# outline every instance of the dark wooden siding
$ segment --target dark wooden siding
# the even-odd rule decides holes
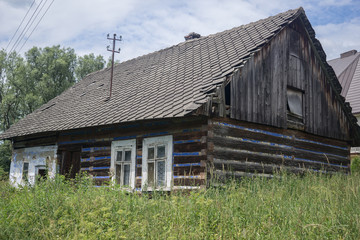
[[[135,188],[141,189],[142,151],[143,138],[149,137],[173,135],[173,183],[174,189],[189,189],[198,188],[206,185],[206,165],[207,155],[206,151],[207,120],[204,118],[184,118],[182,119],[173,119],[153,121],[147,121],[108,127],[102,127],[91,129],[64,132],[60,134],[58,143],[59,147],[59,152],[65,152],[69,149],[81,149],[81,171],[87,172],[92,175],[97,185],[101,185],[105,182],[111,180],[110,172],[111,156],[111,142],[117,140],[132,139],[136,139],[136,171]]]
[[[304,98],[303,102],[304,106],[303,123],[302,129],[306,132],[327,137],[344,140],[349,140],[349,124],[334,90],[330,86],[324,69],[315,52],[310,42],[304,29],[299,22],[296,22],[285,28],[273,39],[258,51],[252,54],[243,67],[233,74],[230,83],[231,91],[231,100],[230,117],[234,119],[263,124],[283,128],[293,128],[288,122],[286,100],[286,93],[288,86],[300,90],[304,92]]]
[[[208,145],[208,156],[209,162],[215,172],[228,175],[234,173],[239,175],[250,174],[273,174],[274,171],[284,169],[290,172],[301,173],[306,171],[323,172],[327,172],[348,171],[350,162],[349,157],[349,148],[346,142],[339,141],[327,138],[319,137],[296,130],[287,130],[258,124],[254,124],[227,119],[220,118],[218,119],[209,120]]]

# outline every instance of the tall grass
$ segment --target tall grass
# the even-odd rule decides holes
[[[61,176],[52,181],[44,181],[31,188],[14,189],[4,182],[0,186],[0,239],[360,239],[360,176],[347,176],[343,175],[327,176],[308,175],[300,177],[285,174],[270,180],[258,178],[252,179],[245,179],[239,183],[230,182],[222,187],[184,193],[178,192],[170,195],[159,193],[150,195],[130,194],[119,189],[95,188],[84,178],[77,179],[77,184],[65,181]]]

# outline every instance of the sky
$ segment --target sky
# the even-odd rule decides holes
[[[174,45],[184,41],[184,36],[191,32],[196,32],[205,36],[226,30],[302,6],[316,33],[316,37],[320,40],[329,60],[339,57],[340,53],[354,49],[360,51],[360,0],[239,0],[162,0],[123,0],[119,1],[103,0],[34,0],[0,0],[0,49],[5,49],[9,52],[12,48],[22,54],[34,46],[42,47],[57,45],[67,48],[73,48],[78,56],[92,53],[103,56],[106,60],[112,54],[105,48],[112,43],[107,39],[108,32],[112,38],[114,33],[122,37],[122,41],[117,43],[116,48],[121,48],[121,52],[115,56],[115,60],[124,61]],[[25,39],[19,38],[19,45],[13,45],[27,22],[31,23],[34,19],[34,23],[25,35]],[[11,39],[28,10],[29,12],[13,41],[9,44]],[[36,7],[42,10],[37,17],[30,18]],[[49,9],[32,33],[33,28],[48,7]]]

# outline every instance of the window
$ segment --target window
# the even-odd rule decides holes
[[[173,149],[172,142],[172,136],[162,136],[164,137],[145,138],[143,141],[143,156],[142,179],[142,189],[147,188],[147,190],[160,189],[166,190],[170,190],[172,178],[172,153]]]
[[[300,90],[289,88],[287,90],[287,104],[288,120],[290,120],[296,122],[303,122],[303,92]]]
[[[41,178],[46,179],[47,172],[46,170],[46,166],[42,165],[38,165],[40,166],[35,166],[35,170],[36,178],[34,179],[39,180]]]
[[[26,181],[28,180],[28,176],[29,164],[28,162],[24,162],[23,165],[22,179]]]
[[[113,180],[115,183],[125,187],[135,188],[135,172],[136,146],[136,139],[132,140],[116,141],[112,142],[111,163],[111,168],[114,173]]]

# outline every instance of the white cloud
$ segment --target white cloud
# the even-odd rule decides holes
[[[73,47],[79,55],[91,53],[100,54],[107,59],[110,54],[105,48],[109,44],[106,38],[106,33],[123,35],[123,42],[117,45],[123,50],[116,57],[122,61],[176,44],[183,41],[183,36],[193,31],[197,32],[204,36],[228,29],[285,11],[303,6],[310,20],[311,16],[326,15],[320,7],[321,4],[334,5],[340,3],[345,6],[351,0],[343,0],[339,1],[331,0],[312,1],[310,0],[296,1],[280,0],[256,0],[252,1],[246,0],[214,0],[172,1],[150,0],[146,1],[132,0],[113,1],[109,0],[98,1],[82,0],[56,0],[24,48],[23,52],[34,46],[42,47],[60,44],[65,47]],[[28,9],[32,1],[27,0],[25,3],[20,1],[0,0],[0,48],[4,48]],[[319,24],[315,28],[320,39],[323,43],[325,50],[334,52],[339,50],[332,42],[338,42],[341,36],[332,30],[333,26]],[[352,43],[344,41],[344,48]],[[340,30],[345,31],[346,26],[340,26]],[[351,40],[351,35],[346,39]],[[344,32],[343,36],[349,36]]]
[[[352,4],[354,2],[351,0],[321,0],[318,2],[319,6],[344,6]]]
[[[354,49],[360,51],[360,18],[355,18],[348,22],[337,24],[329,24],[316,26],[314,27],[317,34],[317,37],[320,41],[327,55],[327,60],[333,59],[339,57],[340,53],[348,51]]]

